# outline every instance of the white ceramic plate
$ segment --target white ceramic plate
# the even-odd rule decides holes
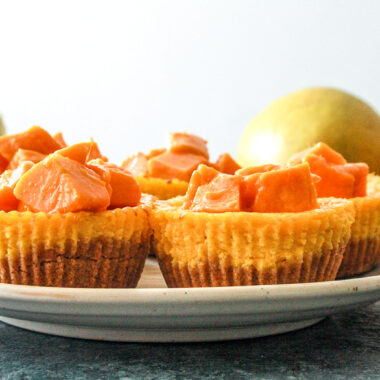
[[[115,341],[174,342],[207,341],[256,337],[281,333],[298,329],[311,325],[331,314],[350,310],[373,303],[380,299],[380,266],[371,272],[359,278],[318,283],[237,287],[205,288],[167,289],[155,261],[149,258],[138,289],[81,289],[40,287],[0,284],[0,319],[7,323],[35,331],[70,337]]]

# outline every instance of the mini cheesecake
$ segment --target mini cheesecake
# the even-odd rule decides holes
[[[150,219],[153,232],[153,248],[168,287],[202,287],[279,284],[334,280],[342,261],[343,253],[350,238],[350,230],[355,217],[354,205],[349,200],[329,198],[317,200],[313,181],[308,164],[285,168],[279,168],[272,165],[267,173],[263,168],[252,168],[235,176],[219,173],[214,169],[201,166],[193,174],[186,196],[166,201],[157,201],[151,211]]]
[[[151,231],[148,218],[151,196],[141,195],[140,187],[132,175],[121,168],[108,162],[93,141],[66,146],[61,135],[57,135],[57,140],[41,128],[35,127],[20,134],[0,137],[0,158],[2,169],[0,176],[0,282],[13,284],[68,287],[135,287],[140,277],[146,257],[150,249]]]
[[[144,193],[151,194],[162,200],[169,199],[176,196],[186,194],[190,178],[192,174],[200,164],[205,164],[210,165],[227,174],[233,174],[240,167],[228,153],[221,154],[215,163],[209,163],[209,154],[207,146],[207,141],[197,136],[185,133],[177,133],[170,134],[170,145],[169,149],[155,149],[146,155],[140,152],[125,159],[122,164],[123,168],[131,172],[135,177]]]

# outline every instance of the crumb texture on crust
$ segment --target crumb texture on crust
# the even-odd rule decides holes
[[[26,212],[22,213],[18,212],[0,213],[0,282],[7,283],[29,285],[77,287],[135,287],[141,274],[146,257],[150,249],[150,229],[147,212],[143,207],[138,207],[111,210],[97,213],[84,212],[61,214],[51,214]]]
[[[364,197],[351,198],[355,208],[356,217],[351,229],[351,237],[344,254],[343,260],[337,276],[340,278],[362,273],[371,270],[380,260],[380,177],[373,174],[368,176],[368,195]]]
[[[242,212],[217,214],[193,212],[179,208],[180,197],[174,201],[158,202],[151,214],[151,221],[153,232],[153,247],[168,286],[173,287],[200,286],[220,286],[289,283],[334,280],[341,262],[343,253],[350,236],[350,227],[354,220],[355,211],[351,201],[331,198],[319,200],[321,208],[301,213],[254,213]]]
[[[188,187],[188,182],[182,181],[175,179],[171,180],[167,180],[159,178],[147,177],[137,177],[136,179],[140,186],[142,192],[156,196],[158,199],[165,200],[181,195],[185,195]]]
[[[375,238],[369,238],[358,241],[352,241],[350,240],[345,250],[342,262],[337,275],[337,278],[347,277],[369,271],[376,266],[376,265],[380,260],[380,237]]]

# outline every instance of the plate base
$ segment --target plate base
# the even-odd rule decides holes
[[[1,317],[0,320],[5,323],[18,327],[37,332],[65,337],[107,341],[132,342],[199,342],[229,340],[260,337],[284,333],[304,328],[315,324],[325,318],[312,319],[303,321],[261,324],[240,327],[192,329],[129,329],[81,326],[75,326],[63,324],[46,323],[23,320],[5,317]]]

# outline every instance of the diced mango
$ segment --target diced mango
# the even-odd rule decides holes
[[[348,174],[352,175],[354,178],[354,182],[353,197],[362,197],[367,195],[367,177],[369,172],[369,168],[367,164],[363,163],[347,163],[349,164],[339,165],[333,166],[333,168],[341,173]]]
[[[139,203],[141,196],[141,190],[135,178],[127,171],[113,164],[104,162],[100,159],[96,159],[88,162],[87,166],[91,169],[100,174],[101,178],[108,182],[112,190],[111,194],[110,207],[114,208],[130,206],[135,206]]]
[[[53,136],[53,137],[57,143],[61,146],[61,148],[67,147],[67,145],[63,137],[63,136],[62,132],[59,132],[54,135]]]
[[[186,209],[190,208],[198,188],[200,186],[207,184],[213,180],[219,173],[216,169],[210,167],[202,164],[192,173],[190,180],[183,207]]]
[[[342,155],[334,150],[326,144],[321,142],[310,148],[304,150],[296,154],[290,158],[289,163],[292,165],[301,163],[305,161],[307,156],[311,154],[325,158],[326,162],[330,164],[339,165],[343,165],[347,162]]]
[[[172,133],[170,137],[170,151],[174,153],[188,153],[202,156],[209,160],[209,155],[207,145],[207,141],[195,135],[184,133],[180,133]]]
[[[22,212],[31,211],[33,210],[29,208],[26,204],[21,201],[16,200],[18,201],[17,210],[17,211]]]
[[[190,207],[191,210],[201,212],[210,212],[214,213],[229,212],[236,212],[240,211],[240,185],[243,177],[219,173],[212,181],[207,184],[199,186],[197,190],[193,201]]]
[[[8,167],[8,169],[16,169],[22,162],[29,161],[35,163],[37,163],[44,159],[47,155],[40,153],[36,151],[23,149],[18,149],[18,150],[14,155],[10,161]]]
[[[254,203],[256,198],[259,185],[260,181],[260,177],[262,173],[254,173],[254,174],[243,176],[243,179],[241,183],[241,206],[242,210],[247,211],[252,211]]]
[[[204,156],[192,154],[182,154],[170,152],[165,153],[157,156],[150,159],[148,163],[149,173],[150,176],[155,177],[171,180],[174,179],[178,179],[184,181],[189,181],[193,171],[202,163],[206,163],[208,161]]]
[[[31,128],[24,132],[18,134],[12,135],[0,136],[0,153],[6,160],[10,161],[19,148],[23,149],[32,150],[45,154],[52,153],[61,148],[61,147],[49,133],[43,129],[36,126]]]
[[[148,160],[152,158],[162,154],[166,152],[168,150],[165,148],[158,148],[156,149],[152,149],[148,154],[146,157],[147,159]]]
[[[59,150],[55,153],[62,156],[78,162],[85,165],[88,161],[99,158],[104,160],[104,158],[101,154],[97,144],[93,141],[85,142],[74,144]]]
[[[312,147],[309,153],[319,156],[320,156],[324,157],[329,164],[342,165],[347,163],[347,162],[342,155],[334,150],[326,144],[322,142],[321,142]]]
[[[306,156],[306,161],[310,166],[310,170],[321,178],[320,182],[314,183],[317,191],[318,197],[331,197],[350,198],[354,196],[354,186],[355,180],[354,176],[346,171],[337,169],[339,165],[331,165],[326,162],[325,158],[312,154]]]
[[[14,195],[28,207],[34,211],[40,211],[48,213],[52,213],[56,212],[63,213],[79,211],[99,211],[106,210],[110,203],[110,197],[104,181],[92,170],[78,162],[62,156],[58,154],[53,154],[37,164],[36,164],[20,178],[14,190]]]
[[[140,153],[140,152],[136,154],[131,156],[124,160],[121,166],[124,170],[128,170],[132,175],[136,177],[145,176],[148,174],[148,160],[146,156],[142,153]]]
[[[216,162],[216,168],[221,172],[227,174],[234,174],[237,170],[241,169],[241,166],[227,153],[223,153],[225,154],[221,154]]]
[[[10,211],[17,210],[18,206],[18,201],[16,197],[14,196],[13,189],[7,186],[0,186],[0,210],[8,212]]]
[[[316,197],[316,191],[311,176],[309,165],[307,163],[298,165],[264,173],[260,175],[260,181],[256,197],[254,204],[253,211],[260,212],[300,212],[309,210],[319,208]]]
[[[262,173],[274,170],[277,170],[281,168],[281,166],[277,165],[269,164],[265,164],[265,165],[250,167],[246,167],[241,169],[237,171],[236,172],[237,175],[246,176],[247,176],[258,173]]]
[[[4,172],[7,168],[9,163],[8,160],[6,160],[0,153],[0,174]]]
[[[33,164],[32,162],[23,162],[14,170],[9,169],[3,172],[0,176],[0,210],[7,211],[17,210],[19,201],[15,196],[13,191],[17,183],[23,174],[25,174],[28,170],[32,168]]]
[[[367,164],[363,163],[347,163],[344,157],[324,143],[319,143],[314,146],[293,156],[290,161],[291,163],[298,162],[308,162],[312,173],[319,176],[315,181],[318,197],[337,197],[348,198],[366,195],[367,177],[369,169]]]

